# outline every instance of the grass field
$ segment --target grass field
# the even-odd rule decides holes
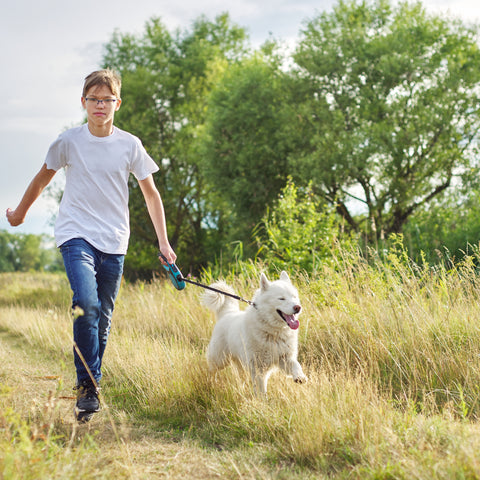
[[[443,267],[419,267],[395,252],[368,264],[359,257],[346,254],[312,278],[290,272],[299,290],[303,306],[299,338],[299,359],[310,382],[300,386],[278,372],[270,378],[268,399],[255,398],[246,375],[230,368],[211,379],[206,368],[205,351],[213,326],[213,317],[198,301],[203,290],[190,285],[181,293],[160,280],[150,283],[123,284],[115,310],[112,331],[105,356],[102,389],[103,408],[89,424],[80,426],[73,421],[73,369],[69,286],[64,276],[43,274],[0,274],[0,479],[157,479],[324,479],[480,479],[480,314],[478,304],[480,286],[472,259],[450,270]],[[226,277],[240,295],[250,299],[258,285],[259,267],[251,266]]]

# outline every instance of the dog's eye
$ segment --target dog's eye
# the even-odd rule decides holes
[[[285,299],[285,297],[280,297],[279,300],[284,301]]]

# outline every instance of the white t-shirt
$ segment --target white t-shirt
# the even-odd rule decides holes
[[[142,180],[159,169],[153,160],[147,153],[139,139],[129,133],[114,127],[112,135],[105,137],[97,137],[91,134],[87,124],[70,129],[61,134],[50,147],[45,160],[46,167],[55,171],[65,167],[66,183],[55,226],[56,246],[60,246],[67,240],[80,237],[87,241],[100,251],[110,254],[126,254],[130,232],[128,202],[129,195],[128,184],[129,173],[133,173],[137,180]]]

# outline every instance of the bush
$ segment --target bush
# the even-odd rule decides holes
[[[279,198],[273,210],[268,212],[254,233],[258,248],[257,256],[267,264],[280,269],[299,269],[314,275],[322,265],[333,265],[341,243],[343,250],[352,248],[356,243],[351,235],[345,232],[342,221],[332,207],[328,207],[313,194],[310,185],[306,188],[297,188],[290,179]]]

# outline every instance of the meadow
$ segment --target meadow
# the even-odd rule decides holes
[[[176,478],[203,479],[480,479],[480,315],[479,308],[480,284],[473,256],[456,265],[418,266],[398,250],[367,260],[352,252],[340,252],[336,261],[319,269],[314,276],[289,272],[300,293],[303,307],[299,337],[299,359],[310,381],[300,386],[279,372],[270,378],[268,398],[255,398],[247,375],[230,367],[213,378],[209,377],[204,355],[214,323],[213,315],[200,304],[201,289],[191,285],[179,292],[161,278],[147,283],[123,283],[115,311],[112,330],[105,357],[101,396],[104,407],[88,425],[77,425],[73,420],[74,385],[69,286],[63,274],[0,274],[0,479],[131,479]],[[246,262],[233,268],[223,276],[245,298],[252,298],[264,266]],[[205,274],[201,281],[212,281],[212,274]]]

